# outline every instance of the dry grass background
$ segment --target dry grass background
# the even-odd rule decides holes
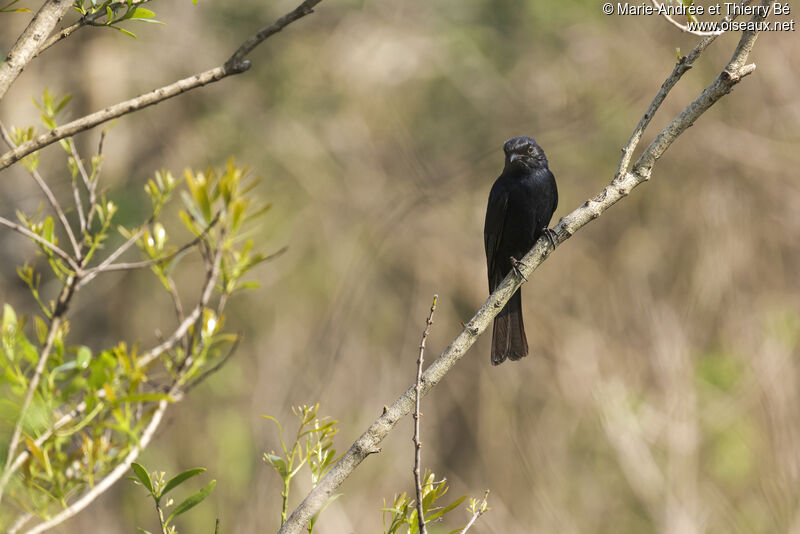
[[[258,194],[275,205],[256,230],[266,252],[288,244],[287,254],[255,272],[263,287],[233,301],[227,321],[246,336],[233,362],[171,411],[143,463],[170,472],[202,464],[218,482],[215,492],[194,514],[184,532],[210,532],[218,515],[226,533],[275,531],[280,499],[277,478],[259,458],[278,443],[264,413],[289,421],[292,404],[322,402],[322,412],[341,420],[337,444],[343,449],[412,381],[419,338],[433,292],[441,297],[427,352],[429,360],[445,347],[487,295],[481,230],[488,189],[502,167],[501,143],[512,135],[534,135],[546,151],[560,187],[560,217],[610,181],[629,132],[674,64],[676,47],[688,52],[694,41],[655,17],[605,17],[596,2],[388,1],[325,0],[316,12],[258,49],[250,72],[117,121],[108,138],[105,177],[125,219],[138,221],[146,202],[141,186],[155,170],[220,165],[232,154],[262,180]],[[424,402],[422,423],[424,464],[450,480],[455,494],[479,495],[491,487],[491,509],[473,532],[622,533],[800,533],[800,416],[798,344],[800,340],[800,181],[799,43],[794,32],[762,34],[752,57],[759,69],[679,139],[655,168],[654,179],[558,249],[522,290],[532,357],[492,369],[487,335]],[[137,40],[103,29],[83,31],[33,62],[0,105],[0,118],[17,126],[37,118],[28,98],[44,88],[73,94],[72,118],[222,62],[246,34],[294,6],[292,1],[153,2],[153,8],[168,26],[140,25]],[[74,338],[97,349],[120,339],[153,339],[153,330],[172,319],[168,301],[148,274],[108,275],[77,299],[72,315]],[[379,532],[382,499],[412,488],[411,419],[400,426],[341,489],[345,495],[323,513],[319,533]],[[143,492],[124,481],[59,532],[129,533],[154,518]],[[652,127],[651,136],[718,74],[739,37],[720,38],[668,98]],[[15,235],[0,231],[0,299],[24,310],[29,303],[13,271],[33,250]],[[20,167],[0,180],[0,214],[36,207],[41,199]],[[24,14],[0,17],[0,44],[4,50],[26,22]],[[46,175],[54,182],[66,176],[57,147],[44,152]],[[96,143],[97,131],[79,138],[85,148]]]

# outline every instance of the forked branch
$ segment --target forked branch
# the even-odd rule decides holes
[[[743,78],[754,71],[755,65],[746,65],[746,61],[758,35],[758,31],[744,31],[729,63],[714,81],[665,128],[647,148],[629,171],[624,160],[631,157],[644,129],[670,89],[687,69],[676,67],[644,116],[627,147],[629,155],[623,155],[619,170],[611,183],[591,199],[560,220],[555,229],[557,246],[630,193],[633,188],[648,180],[656,162],[676,139],[708,109],[732,89]],[[318,513],[340,485],[379,444],[400,420],[415,408],[416,381],[386,409],[356,441],[304,500],[280,529],[280,534],[297,534],[303,531],[311,518]],[[488,326],[514,293],[524,282],[524,278],[511,272],[453,341],[422,375],[421,397],[426,395],[464,355]],[[548,256],[553,249],[547,238],[542,237],[521,261],[522,275],[529,277]],[[689,56],[694,61],[709,43],[704,39]],[[756,22],[763,20],[763,16],[755,15],[752,20]],[[769,0],[762,0],[762,5],[767,5]]]
[[[223,66],[216,67],[183,79],[141,95],[137,97],[108,107],[55,128],[50,131],[22,144],[0,156],[0,170],[4,169],[22,158],[55,142],[92,128],[100,124],[153,105],[186,92],[221,80],[229,76],[241,73],[249,69],[250,63],[246,58],[249,53],[268,38],[277,33],[293,22],[313,12],[313,7],[323,0],[305,0],[299,6],[249,37],[226,62]],[[0,99],[4,93],[2,89],[3,71],[0,69]],[[66,5],[68,0],[62,0]]]

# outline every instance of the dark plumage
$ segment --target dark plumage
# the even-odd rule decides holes
[[[558,194],[555,179],[549,168],[545,154],[533,138],[522,136],[508,140],[504,145],[505,167],[490,191],[484,229],[484,237],[488,271],[489,288],[492,293],[512,269],[512,257],[519,261],[530,250],[548,226],[558,202]],[[517,361],[528,354],[528,346],[523,323],[520,291],[518,289],[495,319],[492,340],[491,360],[493,365],[497,365],[508,359]]]

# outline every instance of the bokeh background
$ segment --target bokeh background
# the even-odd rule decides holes
[[[419,338],[433,293],[440,300],[426,354],[429,361],[447,345],[488,295],[481,230],[489,187],[502,168],[502,142],[515,135],[534,135],[548,155],[562,198],[554,220],[579,206],[612,179],[623,144],[677,58],[697,42],[657,17],[605,16],[594,1],[407,0],[403,2],[324,0],[315,12],[255,50],[251,71],[116,121],[106,142],[105,184],[130,225],[146,216],[145,182],[157,170],[220,166],[231,154],[261,180],[257,193],[274,206],[254,230],[265,253],[289,245],[288,253],[252,273],[262,286],[231,301],[226,324],[245,336],[233,361],[170,411],[142,463],[169,472],[204,465],[218,482],[213,495],[182,522],[184,532],[210,532],[218,516],[226,533],[276,531],[280,504],[278,477],[262,462],[262,454],[278,446],[276,429],[261,413],[291,422],[291,405],[321,402],[321,413],[340,420],[336,445],[343,451],[413,379]],[[759,68],[684,134],[657,164],[652,180],[561,246],[522,290],[531,357],[492,369],[487,334],[423,402],[423,464],[451,482],[451,494],[479,496],[489,487],[491,509],[473,532],[753,533],[800,532],[800,247],[800,100],[800,43],[795,32],[761,34],[751,58]],[[129,25],[137,40],[103,28],[83,30],[33,61],[0,104],[0,116],[7,125],[34,124],[39,117],[30,100],[44,89],[74,95],[65,115],[71,119],[223,62],[244,37],[295,6],[294,0],[226,2],[150,2],[163,25]],[[100,350],[120,339],[148,344],[173,322],[169,300],[149,273],[107,274],[74,301],[72,340]],[[397,428],[341,489],[344,495],[325,511],[316,531],[324,533],[381,532],[379,508],[397,492],[412,490],[411,419]],[[125,480],[57,532],[125,533],[155,526],[152,505],[141,490]],[[669,96],[644,139],[645,143],[710,82],[729,59],[739,35],[719,38]],[[36,256],[26,240],[0,230],[0,300],[34,311],[14,267]],[[34,209],[43,199],[19,165],[0,178],[0,215]],[[63,157],[57,145],[43,152],[43,171],[60,195],[70,194]],[[0,48],[6,51],[30,15],[0,16]],[[77,138],[87,156],[100,135],[94,130]],[[188,287],[203,269],[187,260],[183,273]],[[466,523],[466,510],[451,514],[450,530]],[[304,476],[291,498],[295,505],[309,484]]]

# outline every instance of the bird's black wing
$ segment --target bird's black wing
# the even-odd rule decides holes
[[[555,213],[556,209],[557,209],[559,197],[558,196],[558,189],[556,183],[555,178],[551,171],[550,172],[548,168],[548,171],[552,180],[553,185],[554,199],[552,211],[552,213]]]
[[[502,240],[507,212],[508,193],[495,184],[490,193],[486,214],[484,229],[484,239],[490,292],[492,292],[507,273],[502,273],[500,265],[504,260],[498,256],[498,249]]]

